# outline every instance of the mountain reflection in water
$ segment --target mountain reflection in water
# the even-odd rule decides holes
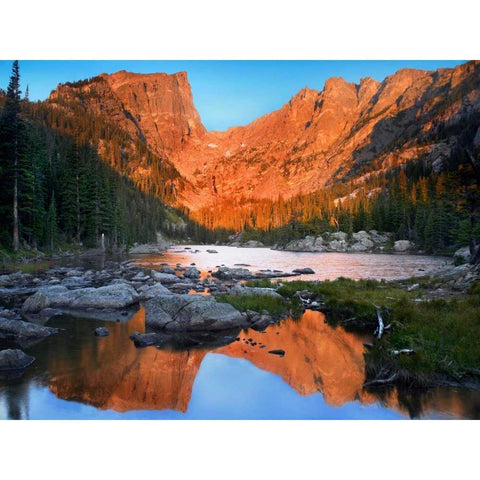
[[[144,310],[140,309],[128,323],[104,323],[110,329],[110,337],[98,338],[92,334],[99,321],[61,317],[53,322],[67,331],[32,348],[30,353],[37,357],[35,368],[11,384],[0,384],[0,417],[27,418],[30,412],[35,412],[35,402],[44,401],[47,413],[32,413],[31,416],[55,418],[55,409],[59,408],[52,398],[72,401],[62,405],[72,409],[75,405],[90,405],[90,413],[75,412],[76,418],[112,418],[113,412],[121,412],[123,418],[404,418],[404,417],[430,417],[479,418],[479,393],[443,389],[426,395],[399,396],[395,389],[373,394],[362,389],[365,368],[363,343],[368,339],[325,324],[323,313],[307,311],[299,321],[289,319],[271,326],[265,332],[241,331],[238,340],[224,346],[173,351],[151,347],[136,349],[128,336],[135,331],[144,332]],[[284,358],[267,352],[281,347],[286,352]],[[46,392],[53,392],[55,397],[45,397]],[[57,410],[68,418],[71,413]]]

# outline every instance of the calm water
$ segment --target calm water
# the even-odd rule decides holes
[[[224,264],[228,267],[244,264],[249,266],[245,267],[252,271],[264,269],[279,270],[290,273],[294,268],[311,267],[316,273],[312,275],[302,275],[293,279],[310,280],[316,280],[334,279],[342,276],[355,279],[365,278],[380,279],[395,279],[428,274],[443,268],[452,263],[451,258],[436,256],[377,254],[289,252],[272,250],[265,248],[240,248],[224,246],[215,246],[193,245],[186,249],[182,246],[176,246],[167,251],[164,256],[139,256],[139,263],[157,265],[163,263],[188,265],[194,263],[201,271],[215,270],[217,266]],[[219,253],[208,253],[207,250],[215,250]]]
[[[116,323],[61,316],[53,319],[48,324],[63,329],[61,333],[25,350],[38,359],[20,378],[0,381],[0,418],[61,419],[393,419],[416,418],[480,418],[480,393],[464,390],[442,389],[423,395],[399,395],[394,388],[375,395],[363,390],[364,374],[363,343],[370,339],[326,325],[323,313],[306,311],[300,321],[288,320],[271,326],[263,333],[250,330],[239,332],[239,340],[209,349],[165,350],[152,347],[138,350],[128,338],[133,331],[145,331],[144,312],[142,308],[128,321]],[[310,266],[325,275],[325,268],[330,272],[330,278],[341,275],[358,277],[368,269],[368,276],[381,278],[381,265],[388,265],[388,278],[406,276],[421,264],[425,270],[439,267],[444,259],[381,255],[298,254],[257,249],[228,249],[229,255],[203,253],[207,247],[197,247],[202,253],[191,254],[171,252],[162,257],[150,257],[143,259],[148,263],[185,263],[193,258],[199,268],[207,270],[221,263],[250,263],[253,268],[275,268],[289,270],[298,266]],[[105,326],[111,330],[110,337],[98,338],[92,334],[97,326]],[[273,355],[267,351],[281,347],[286,353],[284,357]],[[227,247],[212,247],[220,252]],[[244,341],[251,338],[255,346]],[[338,263],[346,265],[343,272]],[[288,265],[288,258],[296,261]]]

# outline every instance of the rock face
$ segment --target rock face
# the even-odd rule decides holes
[[[171,202],[189,208],[195,218],[201,220],[205,209],[215,206],[219,216],[222,212],[222,205],[231,207],[232,201],[274,199],[281,193],[283,199],[320,190],[327,184],[334,184],[348,178],[355,189],[345,195],[353,195],[362,181],[363,167],[369,167],[369,175],[424,156],[436,170],[440,168],[449,146],[445,144],[420,144],[417,139],[433,131],[441,124],[453,124],[463,117],[480,111],[480,61],[472,61],[453,68],[430,71],[403,69],[379,82],[371,78],[362,78],[358,85],[339,78],[331,78],[326,81],[322,90],[302,89],[278,110],[267,114],[244,126],[231,128],[224,132],[206,132],[194,105],[190,86],[185,72],[174,74],[135,74],[123,71],[110,75],[101,75],[89,81],[60,85],[46,102],[66,110],[79,103],[91,114],[112,121],[134,139],[139,139],[155,152],[178,174],[171,188],[179,191]],[[128,176],[142,185],[153,171],[146,161],[129,166]],[[356,242],[357,252],[366,247],[364,242]],[[160,177],[155,180],[162,189],[165,178]],[[343,252],[342,238],[334,247]],[[478,131],[473,140],[478,146],[480,135]],[[215,226],[227,221],[220,217]]]
[[[35,357],[30,356],[26,354],[21,350],[17,349],[8,349],[0,351],[0,371],[22,370],[26,368],[30,365],[35,361]]]
[[[63,286],[42,287],[33,295],[26,299],[21,309],[27,313],[37,313],[41,310],[48,307],[55,308],[88,309],[86,308],[117,309],[127,307],[138,302],[140,297],[133,287],[124,283],[119,283],[97,288],[85,288],[74,290],[69,290]]]
[[[218,302],[212,297],[197,295],[166,295],[156,297],[150,300],[145,303],[145,324],[150,327],[172,331],[190,331],[213,330],[222,330],[245,326],[245,321],[243,316],[235,308],[228,304]]]

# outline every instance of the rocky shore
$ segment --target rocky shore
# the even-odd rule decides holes
[[[0,276],[0,343],[9,347],[26,348],[61,332],[45,325],[52,317],[63,314],[106,321],[128,321],[140,306],[145,306],[147,333],[135,333],[132,338],[136,346],[161,345],[171,342],[178,346],[218,341],[218,335],[205,335],[217,332],[222,336],[226,332],[236,335],[241,328],[264,327],[276,320],[266,312],[240,312],[229,304],[216,301],[214,295],[231,293],[235,295],[264,295],[268,289],[250,289],[236,285],[239,281],[294,276],[300,273],[265,270],[254,272],[246,268],[232,268],[221,266],[215,271],[203,274],[193,265],[172,267],[165,263],[155,270],[136,265],[134,260],[119,262],[107,262],[100,271],[81,267],[55,267],[33,274],[17,272]],[[108,335],[108,331],[100,330],[91,333],[101,337]],[[26,368],[26,362],[18,362],[19,368]]]

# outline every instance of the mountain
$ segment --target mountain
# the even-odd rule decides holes
[[[328,78],[322,91],[304,88],[280,109],[263,116],[248,125],[231,128],[224,132],[207,132],[194,105],[191,89],[185,72],[173,74],[137,74],[123,71],[111,75],[103,74],[90,80],[58,86],[45,104],[61,107],[67,114],[79,106],[93,118],[115,126],[139,148],[133,153],[124,170],[142,189],[163,193],[165,202],[184,209],[191,217],[210,227],[220,226],[241,229],[248,225],[263,228],[279,226],[306,208],[302,197],[328,191],[328,209],[356,196],[367,198],[385,190],[385,177],[402,165],[418,161],[438,175],[447,161],[460,149],[474,149],[480,145],[480,61],[472,61],[453,68],[430,71],[403,69],[379,82],[370,78],[361,79],[359,84],[347,82],[341,78]],[[279,219],[267,226],[267,220],[257,218],[263,210],[278,213]],[[289,205],[283,217],[275,204],[294,198],[297,206]],[[109,163],[119,165],[115,157],[118,152],[110,148]],[[470,133],[468,138],[459,139],[466,127]],[[317,205],[314,215],[327,207]],[[99,145],[100,153],[107,148],[104,142]],[[155,170],[155,165],[162,165],[163,170]],[[142,155],[154,158],[147,161]]]

